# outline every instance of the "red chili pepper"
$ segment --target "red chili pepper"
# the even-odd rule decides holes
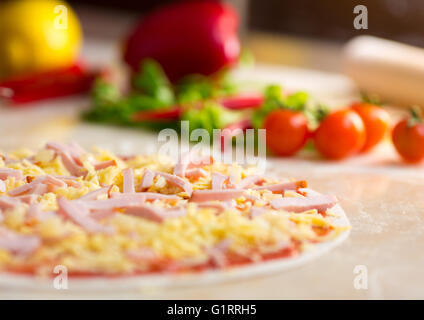
[[[180,106],[176,106],[169,109],[163,110],[156,110],[140,111],[132,115],[132,120],[135,121],[147,121],[151,120],[156,121],[175,121],[179,119],[181,115],[182,111],[182,108]]]
[[[238,24],[238,16],[233,8],[217,1],[191,1],[187,2],[181,2],[165,6],[153,12],[140,21],[125,43],[124,54],[124,59],[134,71],[138,71],[141,61],[145,58],[151,58],[159,62],[167,75],[173,82],[186,75],[193,74],[199,74],[209,75],[216,72],[222,68],[237,63],[240,51],[240,42],[237,34]]]
[[[51,98],[56,98],[86,92],[90,90],[94,80],[99,74],[99,72],[88,72],[79,64],[75,64],[64,68],[17,77],[0,82],[0,96],[15,105]]]
[[[243,94],[243,95],[232,97],[228,97],[220,99],[217,101],[225,107],[229,109],[236,110],[240,110],[259,107],[263,102],[264,101],[264,97],[262,95],[258,94]]]
[[[156,121],[168,121],[177,120],[180,118],[182,111],[182,106],[177,105],[164,110],[156,110],[140,111],[132,115],[132,121],[147,121],[151,120]],[[262,95],[254,94],[244,95],[219,99],[218,100],[219,103],[226,108],[233,110],[241,110],[246,109],[255,108],[259,107],[262,103],[264,99]]]

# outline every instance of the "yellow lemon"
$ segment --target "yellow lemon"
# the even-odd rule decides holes
[[[5,3],[0,7],[0,78],[36,71],[42,71],[65,66],[71,64],[77,57],[81,48],[82,38],[81,28],[77,17],[68,4],[62,1],[52,0],[13,0]]]

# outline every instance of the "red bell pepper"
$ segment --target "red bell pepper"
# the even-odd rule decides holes
[[[186,75],[193,74],[200,74],[209,75],[216,72],[222,68],[236,63],[240,52],[240,42],[237,34],[238,24],[238,16],[232,7],[217,1],[191,1],[187,2],[181,2],[165,6],[151,13],[140,22],[129,36],[124,47],[124,59],[134,71],[139,71],[140,63],[144,58],[152,58],[160,64],[169,78],[173,82]]]
[[[83,66],[78,63],[68,67],[16,77],[11,79],[7,79],[0,82],[0,97],[4,98],[9,102],[17,106],[22,104],[50,98],[56,98],[86,92],[90,90],[94,80],[99,74],[99,72],[87,72]]]

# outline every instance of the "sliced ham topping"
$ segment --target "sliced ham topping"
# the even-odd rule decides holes
[[[19,170],[7,168],[0,168],[0,180],[5,180],[9,177],[13,177],[17,180],[21,180],[23,179],[23,175],[21,171]]]
[[[139,201],[152,200],[177,200],[181,198],[176,195],[169,195],[157,193],[149,192],[141,192],[137,193],[129,194],[116,193],[112,193],[111,197],[113,198],[124,199],[130,201],[134,201],[141,200]]]
[[[307,185],[306,181],[301,180],[303,181],[298,181],[281,183],[277,184],[262,186],[260,186],[252,188],[254,190],[269,190],[273,192],[274,193],[284,193],[284,191],[289,190],[296,190],[299,188],[305,188]]]
[[[70,174],[76,176],[81,176],[85,174],[86,170],[83,166],[79,164],[70,156],[68,152],[62,152],[60,154],[63,164]]]
[[[189,152],[187,152],[179,157],[179,161],[177,163],[174,168],[173,174],[178,176],[183,177],[185,176],[185,172],[190,162],[191,153]]]
[[[217,172],[213,172],[212,175],[212,180],[211,184],[212,190],[222,190],[224,185],[224,183],[228,178],[228,177],[222,174]]]
[[[60,187],[66,187],[67,185],[65,182],[51,175],[48,175],[40,177],[40,183],[41,181],[44,183],[51,184]]]
[[[153,180],[156,174],[152,170],[148,169],[146,169],[143,176],[141,183],[139,187],[140,190],[146,189],[153,185]]]
[[[169,183],[176,186],[181,188],[182,189],[191,197],[191,196],[193,192],[191,184],[187,181],[175,175],[173,175],[161,172],[157,172],[156,174],[161,176],[165,178],[167,181]]]
[[[226,254],[230,246],[232,241],[229,239],[225,239],[220,242],[214,246],[206,250],[206,251],[209,256],[211,261],[216,267],[221,268],[225,267],[228,263],[227,254]]]
[[[39,176],[31,182],[11,190],[8,193],[9,195],[14,196],[20,195],[25,193],[32,194],[43,194],[48,191],[47,185],[51,185],[59,187],[65,187],[66,183],[50,175],[43,176]]]
[[[41,204],[37,203],[32,203],[29,207],[26,214],[26,218],[27,220],[31,220],[36,219],[34,220],[42,221],[48,218],[52,217],[56,215],[56,213],[52,211],[42,211],[42,207]]]
[[[0,210],[0,224],[4,219],[3,213],[1,208]]]
[[[31,204],[35,203],[37,199],[37,195],[33,194],[29,194],[25,195],[14,197],[14,199],[18,199],[22,202],[30,205]]]
[[[261,207],[252,206],[249,213],[249,217],[252,218],[256,217],[261,215],[267,211],[265,208]]]
[[[106,194],[108,194],[113,185],[111,185],[111,186],[99,188],[99,189],[92,191],[80,197],[78,200],[97,200],[99,196]]]
[[[101,200],[86,200],[82,201],[78,200],[78,202],[82,204],[85,207],[89,209],[96,210],[100,210],[115,209],[124,208],[128,206],[132,206],[144,203],[145,199],[144,197],[141,197],[137,199],[135,198],[131,199],[123,198],[113,198]]]
[[[67,153],[77,164],[81,165],[82,163],[80,159],[81,156],[87,152],[80,146],[76,143],[72,141],[69,145],[63,144],[65,143],[53,142],[49,142],[46,144],[46,148],[49,149],[54,150],[56,153],[60,154]]]
[[[197,168],[212,164],[214,163],[214,160],[212,156],[208,155],[200,156],[193,154],[191,157],[190,161],[187,168],[189,169],[193,168]]]
[[[157,208],[153,206],[144,204],[145,205],[130,206],[125,209],[126,214],[135,216],[150,220],[155,222],[162,223],[165,219],[174,217],[178,217],[184,215],[186,211],[184,208],[168,209]]]
[[[258,175],[251,175],[253,176],[249,176],[240,181],[236,186],[236,188],[241,189],[245,189],[262,181],[264,181],[264,179],[262,176]]]
[[[29,183],[13,189],[8,192],[9,195],[11,196],[15,196],[20,195],[26,193],[32,189],[36,185],[40,183],[40,182],[35,180]]]
[[[192,202],[204,202],[216,200],[219,201],[226,201],[238,198],[242,196],[244,192],[244,190],[236,189],[227,189],[225,190],[197,190],[193,191],[193,194],[190,200]]]
[[[87,231],[93,233],[103,232],[104,233],[113,233],[115,229],[111,226],[105,226],[99,223],[94,219],[89,216],[89,210],[84,206],[79,204],[75,201],[70,201],[63,197],[59,197],[58,200],[59,212],[67,218]]]
[[[90,216],[92,218],[96,220],[100,220],[112,217],[116,215],[117,211],[113,209],[103,209],[101,210],[97,210],[91,211]]]
[[[44,184],[40,183],[36,184],[28,191],[28,194],[41,195],[42,195],[48,192],[48,186]]]
[[[274,209],[278,209],[297,213],[302,212],[313,209],[316,209],[320,212],[324,212],[328,209],[333,207],[338,201],[336,197],[332,195],[316,195],[318,196],[302,197],[293,197],[279,198],[271,200],[270,204]]]
[[[36,236],[22,235],[18,233],[14,232],[0,226],[0,248],[1,248],[14,254],[22,255],[26,255],[30,254],[36,250],[41,244],[40,238]]]
[[[123,192],[126,193],[135,193],[134,178],[133,169],[131,168],[127,168],[122,171],[123,177]]]
[[[12,198],[5,196],[0,196],[0,209],[8,209],[13,208],[19,204],[20,202],[18,199]]]
[[[202,177],[206,177],[207,176],[207,172],[204,170],[200,168],[193,168],[195,169],[190,169],[185,172],[185,177],[194,179],[198,179]]]
[[[6,185],[4,181],[2,180],[0,180],[0,192],[4,193],[5,191],[6,193]]]
[[[215,209],[220,213],[232,207],[232,203],[230,202],[221,202],[211,201],[209,202],[202,202],[197,205],[200,208],[211,208]]]
[[[107,161],[102,162],[95,164],[94,163],[94,167],[96,171],[99,170],[107,168],[111,166],[117,166],[116,160],[109,160]]]
[[[201,156],[197,155],[192,152],[188,152],[186,153],[180,157],[178,162],[175,166],[174,169],[173,174],[181,177],[185,177],[186,173],[186,170],[190,168],[198,168],[213,163],[213,158],[210,156]]]

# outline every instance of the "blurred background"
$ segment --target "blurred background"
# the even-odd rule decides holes
[[[322,70],[341,71],[341,56],[338,50],[347,40],[362,34],[374,35],[418,46],[424,46],[423,27],[422,22],[424,18],[424,2],[420,0],[368,0],[364,3],[368,9],[369,22],[367,30],[357,30],[353,28],[353,7],[364,2],[353,0],[336,1],[332,0],[303,0],[295,1],[269,0],[265,1],[257,0],[233,0],[228,2],[236,7],[241,17],[241,35],[246,46],[251,49],[257,61],[307,67]],[[146,0],[142,1],[120,0],[71,0],[70,2],[75,8],[82,21],[84,32],[88,36],[112,39],[120,39],[128,30],[140,15],[144,15],[151,10],[167,3],[178,2],[174,0],[162,1]]]

